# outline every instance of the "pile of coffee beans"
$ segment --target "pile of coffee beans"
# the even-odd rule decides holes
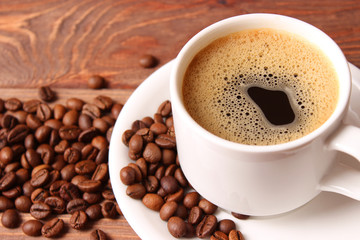
[[[55,94],[48,86],[39,90],[39,98],[23,102],[16,98],[12,98],[4,100],[0,99],[0,200],[1,222],[4,227],[15,228],[22,226],[22,230],[26,235],[35,236],[55,237],[63,234],[66,229],[63,225],[68,224],[75,229],[83,229],[91,221],[95,221],[101,218],[116,218],[121,212],[115,201],[108,175],[108,147],[115,120],[122,108],[121,104],[113,102],[111,98],[101,95],[96,97],[89,103],[77,98],[66,99],[66,104],[55,104],[51,107],[47,102],[55,100]],[[94,239],[106,239],[106,235],[100,230],[95,230],[90,236]],[[29,213],[35,218],[22,223],[20,212]],[[72,214],[68,223],[64,222],[60,217],[61,214]]]
[[[214,214],[217,211],[218,207],[199,195],[189,184],[180,167],[176,147],[176,137],[173,125],[171,102],[167,100],[162,103],[153,117],[147,116],[140,120],[135,120],[130,128],[123,133],[122,138],[123,143],[129,148],[128,155],[133,161],[121,169],[120,174],[120,178],[123,184],[127,185],[126,194],[133,199],[141,200],[146,207],[152,210],[159,212],[160,219],[167,222],[167,226],[170,234],[176,238],[187,237],[209,238],[212,240],[244,240],[242,233],[236,229],[235,223],[230,219],[218,220]],[[246,219],[248,216],[233,213],[234,216],[241,219]]]

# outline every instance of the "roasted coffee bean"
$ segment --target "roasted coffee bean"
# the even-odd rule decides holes
[[[27,149],[25,153],[21,156],[21,165],[25,168],[27,169],[35,167],[40,164],[41,164],[41,158],[39,154],[33,149]]]
[[[140,66],[144,68],[151,68],[155,67],[158,63],[158,60],[153,56],[149,54],[145,54],[140,57],[139,62]]]
[[[50,196],[45,199],[45,204],[47,204],[52,210],[54,212],[58,214],[60,214],[64,213],[66,208],[65,201],[61,198],[57,196]]]
[[[80,114],[79,118],[78,119],[78,125],[82,130],[86,130],[90,128],[91,126],[92,128],[92,120],[88,115],[84,114]]]
[[[44,122],[49,119],[50,119],[52,115],[52,111],[50,107],[48,107],[50,106],[44,103],[40,103],[42,104],[39,104],[36,112],[36,117],[40,120]]]
[[[146,161],[150,163],[156,163],[160,161],[162,156],[161,154],[162,154],[161,150],[160,150],[159,146],[154,143],[148,143],[145,148],[143,152],[143,156]]]
[[[102,192],[101,194],[104,199],[109,200],[115,200],[115,197],[113,192],[112,189],[107,189],[103,191]]]
[[[45,120],[44,125],[56,130],[59,130],[63,125],[63,124],[60,120],[54,119],[50,119],[46,121]]]
[[[232,212],[231,213],[234,217],[239,219],[244,220],[248,219],[250,216],[248,215],[238,213]]]
[[[205,199],[201,199],[199,202],[199,207],[203,210],[205,214],[209,215],[214,214],[217,209],[217,206],[212,203],[209,201]]]
[[[164,201],[162,197],[157,194],[152,193],[148,193],[143,197],[142,201],[145,206],[150,209],[155,211],[159,211],[164,203]]]
[[[167,134],[161,134],[157,136],[155,140],[155,143],[162,148],[168,149],[172,149],[176,147],[176,142],[175,138]]]
[[[67,148],[64,152],[64,160],[69,163],[72,164],[78,162],[81,158],[81,152],[78,150],[72,147]]]
[[[12,162],[14,159],[14,154],[12,148],[9,147],[9,146],[5,146],[7,147],[2,148],[0,152],[0,159],[1,163],[5,166]]]
[[[144,139],[142,140],[146,143],[153,142],[154,140],[154,133],[148,128],[142,128],[140,129],[134,134],[139,135]]]
[[[118,215],[116,208],[116,205],[114,201],[105,200],[105,201],[101,203],[101,210],[103,217],[108,218],[115,219]]]
[[[49,238],[51,238],[56,236],[63,232],[64,224],[63,220],[58,218],[55,218],[49,221],[44,224],[41,230],[42,236]]]
[[[101,181],[102,182],[106,182],[108,179],[108,165],[105,163],[100,163],[96,168],[91,178],[93,180]]]
[[[51,167],[55,170],[60,171],[66,166],[66,162],[64,160],[63,155],[56,155],[54,159],[54,161],[51,165]]]
[[[186,187],[188,186],[188,182],[181,169],[182,168],[177,168],[175,171],[174,176],[180,185],[185,188]]]
[[[20,125],[16,125],[13,129],[12,128],[9,132],[7,136],[7,142],[11,144],[18,143],[24,141],[25,138],[29,132],[29,128],[26,125],[22,124],[18,124]]]
[[[90,160],[83,160],[81,161],[76,163],[75,166],[75,170],[77,174],[85,175],[88,174],[92,174],[95,170],[97,166],[96,165],[94,161]]]
[[[78,187],[71,183],[67,182],[61,186],[59,192],[59,196],[66,201],[70,201],[74,199],[77,199],[81,197],[80,191],[79,191]]]
[[[13,187],[16,183],[16,176],[15,172],[8,172],[0,178],[0,191],[8,190],[9,189]]]
[[[224,233],[220,231],[216,231],[210,238],[210,240],[228,240],[228,236]]]
[[[104,120],[101,118],[97,118],[93,120],[93,127],[103,134],[105,134],[109,127],[108,123]]]
[[[3,170],[3,172],[8,173],[6,172],[10,172],[12,171],[16,173],[16,172],[21,166],[19,162],[14,162],[7,164]]]
[[[56,96],[55,92],[48,86],[44,86],[40,87],[38,92],[39,98],[46,102],[51,102],[55,100]]]
[[[61,176],[62,179],[67,181],[71,181],[72,178],[77,174],[75,170],[75,164],[70,164],[66,165],[62,168],[60,172]]]
[[[89,179],[87,176],[83,175],[78,175],[74,176],[71,180],[71,183],[77,186],[80,182],[82,182],[86,180],[90,180]]]
[[[37,99],[31,99],[33,100],[29,100],[25,102],[24,102],[23,106],[23,110],[28,113],[35,113],[39,104],[41,103],[41,101]]]
[[[174,123],[173,125],[173,117],[172,116],[168,118],[167,118],[165,122],[165,124],[168,128],[169,131],[169,128],[173,127]]]
[[[165,166],[161,165],[157,168],[157,169],[154,175],[159,181],[165,176]]]
[[[99,89],[104,87],[105,85],[105,79],[102,77],[98,75],[94,75],[89,78],[87,83],[89,88],[94,89]]]
[[[41,155],[40,156],[44,164],[48,164],[50,165],[54,160],[55,154],[54,149],[48,144],[44,143],[40,145],[36,150],[37,153]]]
[[[196,229],[196,233],[197,237],[202,238],[210,237],[215,231],[217,226],[217,218],[213,215],[205,215],[201,222],[197,225]]]
[[[66,112],[66,110],[65,106],[64,106],[61,104],[56,104],[53,109],[53,111],[54,119],[61,120]]]
[[[174,177],[175,170],[179,167],[175,164],[172,164],[168,166],[165,171],[164,176],[170,176]],[[176,180],[175,177],[174,179]]]
[[[105,149],[100,149],[95,159],[95,161],[96,165],[100,165],[104,163],[107,163],[108,161],[108,152],[109,152],[107,148],[103,148]]]
[[[14,199],[21,195],[22,191],[22,190],[21,186],[16,186],[12,188],[5,191],[2,191],[2,195],[10,199]]]
[[[80,198],[76,198],[69,201],[66,207],[67,213],[73,214],[72,213],[76,212],[74,211],[82,210],[82,211],[86,210],[87,206],[87,204],[84,200]]]
[[[26,149],[35,149],[37,146],[37,140],[36,140],[34,135],[32,134],[28,134],[24,140],[24,145]]]
[[[26,124],[30,129],[35,130],[41,126],[42,126],[42,124],[40,120],[37,116],[30,114],[28,114],[26,118]]]
[[[1,126],[4,128],[12,129],[13,128],[18,124],[18,120],[13,116],[9,114],[6,114],[2,117],[1,122]]]
[[[45,186],[43,186],[47,189],[49,189],[52,184],[56,181],[60,179],[61,176],[59,171],[57,170],[52,170],[49,174],[49,178]]]
[[[81,150],[82,159],[92,160],[96,159],[96,158],[98,154],[99,150],[90,144],[88,144],[84,146]]]
[[[171,112],[172,112],[171,103],[169,100],[167,100],[160,104],[160,105],[157,110],[157,113],[161,114],[162,117],[166,117],[170,116]]]
[[[61,140],[54,148],[54,150],[56,153],[63,154],[65,151],[70,145],[68,141],[66,140]]]
[[[82,114],[86,114],[87,115],[91,118],[93,119],[100,118],[101,116],[101,112],[100,110],[96,105],[87,103],[85,105],[84,103],[82,110]]]
[[[144,158],[138,158],[140,159],[136,160],[136,164],[141,172],[142,178],[146,178],[148,175],[148,169],[147,169],[148,167],[146,162]]]
[[[13,209],[6,209],[2,215],[1,220],[2,225],[7,228],[16,228],[19,226],[21,219],[20,215],[18,214],[17,210]]]
[[[170,218],[167,224],[167,227],[170,234],[176,238],[180,238],[184,236],[185,236],[187,229],[185,221],[179,217],[175,216],[174,216]]]
[[[128,166],[126,166],[120,170],[120,178],[123,184],[127,185],[131,185],[135,183],[136,179],[136,173],[134,169]]]
[[[191,208],[189,214],[188,218],[188,222],[193,225],[197,225],[202,220],[203,216],[203,212],[200,207],[196,206],[195,206]]]
[[[49,190],[51,195],[54,196],[60,196],[60,190],[62,186],[68,183],[67,181],[63,180],[60,180],[56,181],[50,185]]]
[[[22,230],[26,235],[31,236],[40,236],[41,234],[41,229],[43,226],[43,224],[38,220],[30,219],[32,220],[27,220],[22,226]]]
[[[141,182],[143,178],[142,173],[140,169],[137,164],[134,163],[130,163],[127,165],[135,170],[135,181],[137,182]]]
[[[85,212],[83,211],[75,211],[70,218],[69,222],[71,227],[78,230],[83,229],[85,225],[87,222],[87,216]]]
[[[38,188],[36,189],[32,192],[30,197],[32,202],[34,203],[43,202],[44,202],[47,197],[49,197],[49,192],[46,190],[42,188]]]
[[[117,118],[121,111],[123,107],[123,105],[119,103],[114,103],[111,109],[112,118],[113,117],[114,119],[118,119]]]
[[[179,186],[176,179],[172,176],[163,176],[165,177],[161,178],[160,183],[161,187],[165,190],[167,194],[171,194],[176,192],[179,188]]]
[[[78,111],[74,110],[69,110],[69,111],[65,113],[63,117],[62,122],[65,125],[69,125],[67,126],[76,125],[78,122],[79,115]]]
[[[144,128],[146,127],[145,123],[144,123],[141,121],[139,120],[137,120],[133,122],[131,126],[131,130],[134,132],[137,132],[139,129]]]
[[[190,209],[195,206],[197,206],[200,200],[200,194],[194,191],[195,192],[190,192],[186,194],[183,200],[183,205],[189,209]]]
[[[91,142],[92,139],[97,136],[98,132],[98,131],[95,127],[91,127],[89,128],[85,130],[84,130],[79,134],[78,141],[83,142]]]
[[[32,185],[31,187],[30,181],[26,181],[22,186],[22,190],[24,195],[30,197],[32,193],[35,189]]]
[[[233,230],[236,229],[236,226],[233,220],[227,219],[221,219],[223,220],[219,221],[218,228],[220,231],[228,235],[232,229]]]
[[[92,231],[90,235],[90,240],[107,240],[107,238],[106,234],[102,231],[98,229],[97,229],[93,231]]]
[[[167,128],[165,124],[164,123],[156,122],[154,123],[150,126],[150,130],[156,135],[166,134],[168,129]]]
[[[129,146],[129,141],[130,143],[131,137],[136,133],[133,130],[129,129],[125,131],[122,135],[122,142],[127,146]]]
[[[231,230],[229,234],[229,240],[245,240],[245,239],[240,231],[238,231],[234,229],[235,230]]]
[[[30,209],[30,208],[32,204],[30,197],[26,196],[23,195],[16,198],[14,204],[15,202],[15,205],[16,209],[20,211],[20,212],[29,213]]]
[[[78,98],[70,98],[66,100],[66,107],[70,109],[76,110],[77,111],[81,111],[84,104],[85,104],[84,101]]]
[[[113,104],[113,102],[111,98],[103,95],[98,95],[100,96],[95,97],[93,102],[99,109],[104,110],[110,110]]]
[[[170,202],[166,202],[161,208],[159,214],[160,214],[160,218],[164,221],[168,221],[170,218],[170,217],[174,216],[177,210],[178,206],[178,204],[174,201],[168,201]]]
[[[174,150],[170,149],[162,149],[162,161],[161,159],[162,164],[166,165],[167,166],[173,164],[175,164],[176,160],[176,152]]]
[[[85,192],[83,195],[83,199],[89,204],[94,204],[99,203],[102,199],[102,195],[99,193],[93,193]]]
[[[27,123],[26,122],[26,118],[28,114],[28,113],[22,110],[17,110],[19,111],[13,112],[10,114],[17,119],[18,123],[23,124]]]
[[[143,184],[137,183],[136,183],[127,187],[126,192],[126,194],[130,197],[134,199],[142,199],[146,193],[146,190]]]
[[[175,215],[185,220],[187,219],[188,215],[188,209],[184,206],[180,204],[179,204],[177,209]]]
[[[60,138],[58,131],[59,130],[53,129],[50,134],[49,144],[52,148],[53,147],[59,143],[61,139]]]
[[[15,173],[17,181],[17,184],[21,185],[23,184],[30,179],[30,175],[29,170],[24,168],[19,168],[21,169],[18,169]]]
[[[90,206],[85,210],[86,215],[88,216],[90,220],[97,220],[101,218],[102,218],[101,206],[99,204],[95,204]]]
[[[184,189],[182,188],[181,187],[178,191],[172,194],[168,194],[164,197],[165,201],[175,201],[179,203],[181,203],[184,197]]]
[[[91,145],[98,149],[101,149],[108,148],[109,143],[106,139],[106,138],[100,135],[99,135],[95,137],[91,140]]]
[[[40,187],[46,184],[49,179],[49,171],[45,168],[43,168],[35,173],[32,177],[30,181],[31,185],[34,187]]]
[[[22,103],[19,99],[15,98],[11,98],[7,99],[4,103],[4,106],[7,110],[12,111],[16,111],[21,109],[22,107]]]
[[[14,202],[8,198],[3,196],[0,196],[0,212],[2,212],[8,209],[10,209],[14,208]]]
[[[2,128],[4,129],[0,129],[0,148],[2,148],[6,146],[7,144],[7,136],[9,131],[10,130],[6,129]]]
[[[102,187],[102,185],[101,181],[97,180],[87,180],[80,182],[77,186],[81,191],[86,192],[95,192],[99,191]]]
[[[64,126],[59,129],[59,135],[61,139],[66,140],[72,141],[77,139],[81,132],[81,130],[78,126],[74,125],[69,125],[71,126]]]
[[[145,187],[147,192],[149,193],[153,193],[157,192],[158,188],[159,190],[159,184],[160,186],[158,179],[154,176],[149,176],[145,179],[144,184]]]
[[[30,213],[34,218],[40,220],[38,219],[43,219],[48,217],[51,213],[51,208],[46,204],[42,202],[38,202],[33,204],[32,205],[30,208]]]

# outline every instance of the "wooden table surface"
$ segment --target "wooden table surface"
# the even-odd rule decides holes
[[[21,96],[25,99],[35,96],[37,86],[48,85],[60,92],[62,97],[69,97],[74,94],[87,99],[100,93],[87,88],[87,79],[95,73],[107,78],[107,89],[101,91],[124,103],[134,89],[154,71],[175,57],[184,44],[195,34],[206,26],[224,18],[241,14],[261,12],[283,14],[303,20],[321,29],[337,42],[350,62],[360,68],[360,0],[354,0],[241,0],[183,0],[159,1],[129,0],[0,0],[0,97],[5,99],[11,96]],[[94,225],[106,231],[111,239],[139,239],[122,216],[116,220],[103,219]],[[145,53],[155,55],[160,64],[154,68],[147,69],[140,67],[138,63],[140,56]],[[27,239],[20,229],[10,230],[0,226],[0,239]],[[81,231],[70,230],[62,237],[70,239],[88,238],[89,230]],[[31,218],[25,214],[24,219]]]

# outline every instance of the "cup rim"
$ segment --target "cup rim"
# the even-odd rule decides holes
[[[177,113],[182,119],[182,123],[195,131],[201,137],[225,149],[246,152],[261,152],[265,153],[272,152],[276,152],[298,148],[311,142],[326,132],[333,126],[337,125],[344,114],[349,102],[351,89],[351,79],[349,65],[343,53],[338,45],[324,32],[310,24],[298,19],[282,15],[267,13],[253,13],[228,18],[215,23],[205,28],[199,32],[188,41],[181,50],[176,58],[171,72],[170,81],[170,93],[173,111]],[[207,40],[208,44],[203,44],[201,48],[197,51],[192,51],[194,45],[212,36],[218,31],[225,27],[240,21],[257,21],[260,19],[265,20],[278,21],[282,24],[302,25],[306,29],[318,34],[322,41],[329,45],[336,56],[338,62],[342,64],[341,66],[334,64],[334,60],[331,60],[338,74],[341,69],[344,76],[338,76],[339,82],[339,99],[336,108],[329,118],[319,127],[310,133],[302,137],[289,142],[272,145],[249,145],[230,141],[222,138],[208,131],[198,124],[190,115],[187,111],[182,101],[181,89],[183,80],[179,76],[181,73],[181,66],[186,63],[185,71],[188,65],[199,50],[206,46],[211,42],[222,36],[218,36],[211,40]],[[189,54],[193,56],[188,61],[184,60]],[[243,29],[231,31],[236,32]],[[174,120],[176,128],[176,117]],[[224,36],[232,32],[227,32]],[[273,28],[278,30],[278,27]]]

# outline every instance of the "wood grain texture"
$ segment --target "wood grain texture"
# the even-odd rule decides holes
[[[37,97],[37,86],[50,85],[59,95],[59,101],[63,102],[74,95],[87,101],[100,94],[108,95],[118,102],[124,103],[136,87],[154,71],[175,57],[184,44],[195,34],[208,25],[225,18],[241,14],[261,12],[283,14],[303,20],[321,29],[337,42],[350,62],[360,67],[360,0],[354,0],[183,0],[148,0],[101,0],[0,0],[0,98],[18,97],[23,101]],[[140,239],[123,218],[115,220],[103,219],[93,226],[104,230],[111,239]],[[107,89],[91,90],[87,89],[87,79],[94,74],[99,74],[107,78]],[[140,56],[146,52],[159,58],[159,64],[156,68],[148,69],[141,68],[138,63]],[[0,239],[42,239],[26,237],[20,229],[6,229],[0,226]],[[83,231],[77,231],[68,228],[62,237],[68,239],[88,239],[90,229]],[[31,217],[27,214],[22,214],[23,222]],[[70,215],[63,215],[67,223]]]
[[[36,0],[32,1],[6,0],[0,2],[0,87],[35,87],[46,84],[56,87],[75,88],[86,88],[86,79],[93,74],[100,74],[108,79],[110,88],[135,89],[154,69],[143,69],[138,64],[139,57],[144,53],[151,53],[160,60],[160,66],[176,57],[177,53],[190,37],[206,26],[223,18],[246,13],[263,12],[283,14],[304,20],[320,28],[332,37],[342,48],[350,62],[360,67],[360,2],[356,0],[333,0],[329,1],[315,0],[295,0],[279,1],[261,0],[257,1],[213,0],[180,1],[174,0],[162,1],[128,0],[116,1],[106,0],[102,1],[92,0]]]

